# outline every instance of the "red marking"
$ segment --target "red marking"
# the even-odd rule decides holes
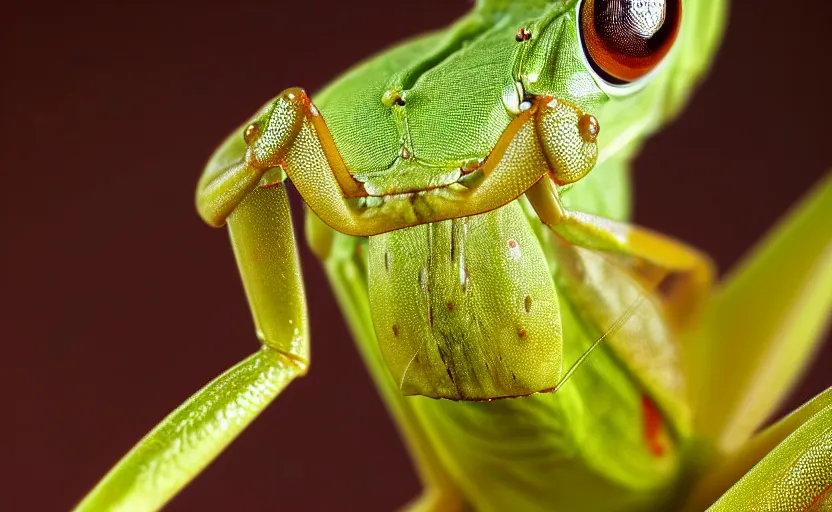
[[[662,425],[662,419],[660,413],[655,405],[646,394],[642,394],[642,404],[644,423],[645,440],[651,452],[656,456],[660,456],[664,454],[665,448],[661,442],[660,436]]]
[[[513,249],[517,247],[517,242],[514,240],[509,240],[508,243],[509,248]]]

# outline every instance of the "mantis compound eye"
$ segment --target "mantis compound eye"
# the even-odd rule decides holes
[[[618,85],[630,83],[644,76],[657,67],[673,45],[681,22],[682,0],[582,0],[580,8],[580,28],[583,46],[587,59],[598,75],[609,83]]]

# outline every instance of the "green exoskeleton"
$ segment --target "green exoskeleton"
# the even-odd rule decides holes
[[[832,180],[827,180],[760,247],[745,266],[716,288],[708,257],[682,243],[629,223],[629,162],[647,136],[676,115],[707,68],[721,37],[726,7],[722,0],[479,0],[470,13],[446,29],[406,42],[362,63],[312,97],[299,88],[284,91],[228,137],[208,163],[197,188],[198,213],[212,226],[227,225],[262,348],[203,388],[142,440],[80,504],[79,510],[150,510],[159,508],[198,473],[292,380],[309,367],[309,324],[285,181],[291,180],[308,208],[305,223],[307,241],[323,263],[363,358],[410,451],[426,489],[411,510],[703,510],[828,510],[832,505],[832,391],[748,441],[798,376],[832,309]]]

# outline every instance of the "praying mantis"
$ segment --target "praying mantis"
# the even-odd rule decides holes
[[[714,0],[623,1],[577,0],[548,2],[483,0],[450,28],[407,42],[367,61],[312,96],[301,89],[286,89],[228,137],[210,160],[197,187],[197,209],[208,225],[227,226],[262,348],[206,386],[145,437],[78,506],[79,510],[151,510],[160,508],[231,442],[289,383],[309,369],[309,318],[284,180],[290,179],[308,208],[304,226],[307,242],[321,261],[369,371],[400,430],[424,484],[425,492],[408,506],[412,510],[819,510],[832,506],[832,392],[828,391],[764,432],[751,437],[793,381],[827,321],[832,301],[832,180],[825,180],[724,284],[714,287],[712,267],[706,255],[675,240],[629,223],[629,162],[644,139],[678,112],[712,58],[722,30],[725,4]]]

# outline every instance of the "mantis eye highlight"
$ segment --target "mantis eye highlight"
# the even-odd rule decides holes
[[[682,0],[582,0],[580,11],[580,29],[585,53],[594,70],[605,80],[613,84],[626,84],[645,76],[658,65],[671,48],[678,32],[681,21]]]

